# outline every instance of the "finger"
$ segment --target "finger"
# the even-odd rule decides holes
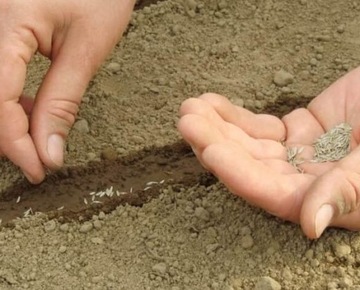
[[[315,140],[325,132],[322,126],[314,116],[307,109],[301,108],[302,109],[297,109],[286,115],[282,119],[285,125],[287,131],[287,135],[286,144],[303,144],[312,145]]]
[[[299,165],[300,168],[305,169],[304,166],[311,166],[314,164],[308,164],[308,162],[312,160],[314,156],[314,152],[313,143],[324,131],[322,127],[314,117],[307,109],[301,108],[302,109],[297,109],[286,115],[282,119],[285,125],[287,132],[286,146],[289,148],[293,148],[295,147],[299,149],[301,148],[300,153],[299,152],[296,159],[304,161],[307,163]]]
[[[304,200],[304,203],[301,212],[301,223],[304,233],[311,238],[319,238],[327,226],[336,226],[351,229],[360,229],[360,224],[359,219],[355,219],[359,214],[360,188],[360,167],[357,161],[360,157],[360,146],[349,155],[338,163],[338,166],[333,169],[319,178],[310,189]]]
[[[43,179],[45,174],[44,169],[38,155],[32,139],[28,133],[28,119],[22,107],[18,102],[20,96],[21,96],[26,74],[26,63],[27,59],[22,56],[17,48],[13,47],[9,50],[3,46],[0,52],[0,142],[0,151],[15,164],[20,167],[29,180],[34,183],[39,183]],[[28,51],[23,55],[28,54],[29,59],[32,52]]]
[[[228,99],[222,96],[215,94],[208,93],[199,97],[211,104],[218,113],[224,120],[237,126],[243,129],[246,133],[254,138],[267,139],[278,141],[284,140],[286,137],[286,131],[284,126],[280,119],[274,116],[263,114],[255,114],[241,107],[233,105]]]
[[[266,139],[260,139],[258,140],[251,137],[239,127],[223,119],[214,108],[212,105],[200,98],[191,98],[184,101],[180,109],[180,114],[183,120],[178,128],[183,134],[188,142],[192,143],[192,146],[199,147],[198,149],[201,150],[212,143],[219,142],[220,140],[214,141],[205,137],[220,134],[223,139],[231,140],[240,144],[257,159],[271,158],[276,159],[276,158],[284,160],[287,158],[286,153],[286,148],[279,142]],[[206,127],[202,124],[206,122]]]
[[[64,157],[64,145],[70,129],[74,123],[81,99],[88,83],[98,67],[105,57],[109,50],[90,42],[94,39],[91,37],[85,37],[83,32],[70,30],[66,36],[66,41],[60,45],[59,51],[55,51],[53,55],[52,63],[38,92],[31,117],[31,132],[41,159],[46,166],[51,169],[57,169],[63,165]]]
[[[194,148],[200,153],[209,145],[213,143],[223,142],[225,139],[223,135],[217,128],[213,126],[203,117],[199,115],[191,114],[187,114],[180,119],[178,123],[178,129],[182,135],[185,140]]]
[[[300,206],[303,198],[302,193],[309,185],[313,181],[314,177],[304,174],[282,175],[263,164],[262,162],[254,159],[238,144],[233,142],[226,142],[209,145],[203,152],[202,159],[204,164],[235,194],[277,216],[296,222],[298,222],[299,218]]]
[[[360,119],[358,116],[358,109],[360,106],[360,102],[358,88],[358,80],[360,76],[360,67],[353,70],[338,80],[325,90],[309,104],[308,109],[323,127],[325,131],[327,131],[340,124],[346,122],[353,128],[360,128]],[[360,136],[359,130],[353,130],[349,147],[354,148],[359,144]]]
[[[346,87],[350,87],[349,88],[353,87],[352,83],[358,83],[358,76],[359,69],[356,69],[346,75],[346,76],[339,79],[334,83],[326,89],[318,96],[312,100],[308,106],[308,109],[323,127],[325,131],[326,131],[343,122],[346,120],[347,111],[348,107],[345,104],[350,100],[343,95],[347,93]],[[355,104],[355,102],[349,102],[349,104]],[[358,95],[356,93],[356,98]],[[349,83],[349,86],[346,84]]]
[[[220,117],[216,124],[213,120],[220,116],[215,116],[211,119],[205,118],[203,116],[194,114],[189,114],[182,117],[179,122],[178,128],[186,141],[190,143],[192,147],[201,152],[205,148],[213,143],[222,142],[226,140],[231,140],[239,144],[255,158],[258,159],[275,159],[286,160],[286,148],[281,143],[270,140],[257,140],[250,137],[242,130],[232,124],[223,121]],[[216,115],[212,108],[208,109],[213,111],[214,115]]]

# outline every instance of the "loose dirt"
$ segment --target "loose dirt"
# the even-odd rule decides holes
[[[358,31],[360,23],[360,5],[355,1],[320,0],[280,1],[168,0],[149,5],[150,1],[139,1],[139,9],[134,14],[127,33],[92,81],[84,97],[76,123],[69,137],[66,150],[66,167],[57,173],[49,173],[45,182],[38,186],[29,185],[14,166],[4,159],[0,164],[0,218],[4,221],[0,233],[0,289],[227,289],[360,289],[360,234],[331,228],[317,241],[306,240],[298,226],[275,218],[232,195],[198,164],[189,147],[182,142],[176,128],[178,106],[187,98],[209,91],[225,95],[235,103],[257,112],[266,112],[280,116],[294,108],[303,106],[335,80],[360,63],[360,37]],[[29,67],[26,94],[34,95],[49,63],[37,54]],[[27,218],[21,218],[30,207],[32,212]],[[113,196],[100,196],[102,192],[113,192]],[[93,203],[91,192],[100,203]]]

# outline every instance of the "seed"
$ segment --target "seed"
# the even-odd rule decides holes
[[[25,211],[23,215],[25,216],[23,217],[27,217],[31,214],[33,214],[33,212],[31,206],[29,209]]]
[[[99,193],[101,194],[97,195],[101,198],[107,193],[103,191]]]
[[[351,135],[352,129],[350,125],[346,123],[341,123],[323,134],[317,139],[312,144],[315,152],[313,159],[309,160],[299,159],[298,155],[303,151],[304,147],[287,147],[287,161],[295,167],[299,172],[303,172],[299,165],[305,162],[314,162],[312,163],[329,162],[338,161],[348,155],[350,151],[350,147]]]
[[[150,189],[152,187],[150,186],[146,187],[142,190],[146,191]]]
[[[337,161],[343,158],[350,153],[350,145],[351,135],[352,129],[350,125],[346,123],[341,123],[319,137],[313,144],[315,152],[312,162],[318,162]]]
[[[302,173],[303,172],[301,168],[298,166],[303,163],[304,163],[304,160],[298,158],[298,154],[300,154],[304,149],[304,147],[299,147],[301,148],[295,147],[288,147],[287,150],[287,161],[292,165],[300,172]]]
[[[88,202],[86,198],[84,198],[84,202],[87,206],[88,204]]]
[[[109,187],[111,188],[106,189],[106,191],[105,192],[108,197],[112,197],[113,193],[113,186]]]
[[[159,183],[156,181],[150,181],[146,183],[146,186],[149,186],[154,185]]]
[[[122,192],[116,191],[116,195],[119,196],[129,194],[126,192]]]
[[[64,209],[64,206],[62,206],[56,209],[59,210],[59,211]]]
[[[19,195],[16,201],[16,203],[19,203],[21,199],[21,195],[20,197]]]

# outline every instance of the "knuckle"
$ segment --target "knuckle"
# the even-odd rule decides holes
[[[65,127],[70,128],[73,124],[75,121],[75,119],[79,109],[79,104],[76,102],[68,100],[53,100],[53,104],[49,107],[48,112],[51,116],[51,117],[56,119],[56,121],[62,123]]]

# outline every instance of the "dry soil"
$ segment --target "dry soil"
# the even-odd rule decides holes
[[[0,289],[168,289],[172,290],[193,289],[360,289],[360,234],[330,228],[318,241],[310,241],[303,236],[299,226],[279,220],[235,197],[200,167],[191,151],[182,141],[175,127],[179,105],[185,99],[209,91],[225,95],[235,103],[257,112],[266,112],[280,116],[294,108],[303,106],[335,80],[360,63],[360,6],[357,1],[263,0],[168,0],[149,5],[150,1],[139,1],[141,9],[134,12],[128,31],[88,87],[75,125],[68,140],[66,151],[66,167],[58,173],[49,173],[45,182],[38,186],[31,186],[7,160],[0,162],[0,218],[4,221],[0,231]],[[34,95],[49,64],[44,58],[36,54],[29,69],[25,93]],[[279,69],[287,72],[276,76]]]

